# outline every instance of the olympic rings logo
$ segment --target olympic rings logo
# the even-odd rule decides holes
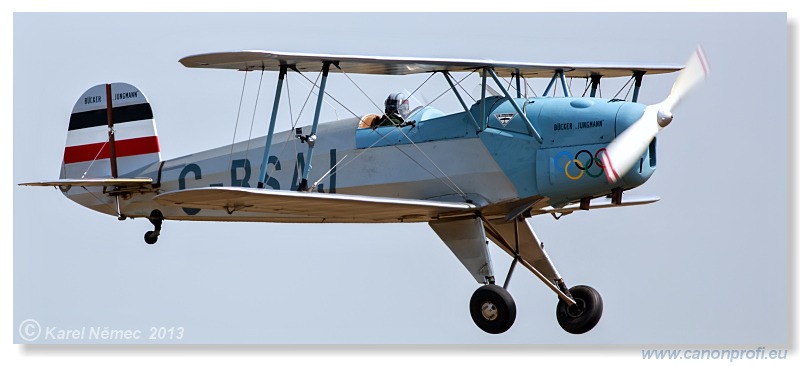
[[[600,148],[593,154],[588,150],[581,150],[572,156],[566,151],[559,152],[554,158],[554,165],[558,166],[559,162],[563,156],[567,161],[563,168],[566,177],[572,180],[579,180],[585,175],[586,175],[592,178],[597,178],[604,175],[604,166],[602,162],[600,154],[605,152],[607,148]],[[571,174],[570,169],[573,165],[578,170],[576,174]]]

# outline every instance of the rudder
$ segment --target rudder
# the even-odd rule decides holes
[[[125,83],[111,83],[110,88],[110,98],[107,98],[106,84],[97,85],[84,92],[75,104],[70,119],[61,173],[61,179],[74,179],[112,177],[111,156],[111,141],[109,132],[107,100],[111,99],[111,119],[113,123],[114,150],[116,158],[117,176],[121,177],[160,161],[160,148],[151,106],[142,92],[132,85]]]

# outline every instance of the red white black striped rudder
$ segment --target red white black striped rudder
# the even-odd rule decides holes
[[[89,89],[79,98],[74,107],[70,118],[61,174],[62,179],[102,178],[112,176],[111,161],[111,144],[109,132],[106,84],[100,84]],[[151,165],[160,162],[160,148],[151,107],[144,94],[132,85],[124,83],[110,83],[111,115],[115,155],[118,176],[135,176],[138,171],[142,171]]]

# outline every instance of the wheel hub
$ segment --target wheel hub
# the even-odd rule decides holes
[[[496,319],[498,316],[498,310],[496,306],[492,303],[490,302],[485,302],[481,307],[481,312],[484,318],[491,321]]]
[[[575,302],[576,300],[576,305],[568,306],[567,308],[567,312],[569,316],[574,317],[580,317],[583,313],[585,309],[586,304],[585,303],[582,299],[578,298],[574,298]]]

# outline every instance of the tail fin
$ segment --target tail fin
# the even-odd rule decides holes
[[[61,179],[78,179],[112,177],[112,160],[116,160],[117,175],[133,174],[137,171],[160,161],[160,148],[151,107],[144,94],[132,85],[124,83],[112,83],[110,87],[110,98],[107,98],[106,84],[96,85],[85,92],[76,103],[71,114],[61,173]],[[109,136],[107,99],[111,99],[111,113],[113,140]],[[114,146],[112,155],[112,140]]]

